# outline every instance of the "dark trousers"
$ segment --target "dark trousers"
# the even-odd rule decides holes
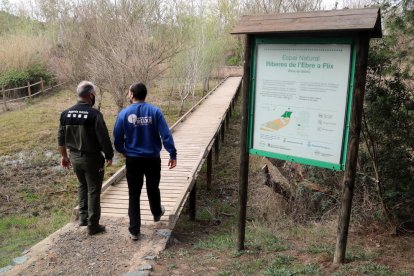
[[[154,158],[134,157],[126,157],[126,175],[129,191],[129,206],[128,213],[130,221],[129,230],[131,234],[137,235],[140,231],[141,222],[140,205],[140,198],[144,177],[145,174],[147,194],[149,201],[151,212],[153,216],[157,216],[161,215],[161,200],[159,187],[161,167],[161,161],[159,157]]]
[[[79,183],[78,191],[79,209],[79,215],[80,221],[87,221],[89,226],[96,227],[99,223],[101,214],[100,197],[104,173],[104,168],[105,158],[99,153],[92,153],[70,152],[70,158],[74,171],[77,176]]]

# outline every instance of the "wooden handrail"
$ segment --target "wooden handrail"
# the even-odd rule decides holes
[[[179,201],[177,201],[173,209],[174,213],[169,215],[169,226],[174,225],[176,220],[178,219],[177,215],[179,214],[181,206],[185,200],[192,189],[198,174],[200,171],[204,162],[212,148],[216,139],[218,139],[218,134],[220,130],[223,125],[228,111],[232,102],[235,98],[239,91],[233,95],[233,96],[228,107],[227,108],[226,112],[223,117],[219,127],[216,133],[212,138],[206,148],[201,154],[201,161],[195,169],[189,173],[188,178],[191,179],[190,183],[187,188],[188,189],[183,190],[180,197],[182,199]],[[241,85],[241,81],[236,89],[239,90]]]
[[[174,123],[170,128],[170,129],[173,133],[173,130],[175,127],[186,119],[190,113],[192,113],[201,103],[217,89],[228,77],[227,77],[218,84],[209,92],[201,99],[189,110]]]
[[[0,91],[3,95],[2,96],[3,100],[3,104],[5,104],[11,102],[22,100],[28,98],[30,98],[39,94],[43,93],[56,87],[61,86],[67,83],[68,82],[64,82],[53,85],[45,89],[43,83],[44,85],[44,81],[42,80],[40,81],[23,87],[13,88],[5,90],[0,90]],[[17,98],[6,100],[5,99],[5,92],[17,90],[35,86],[35,85],[39,85],[40,83],[41,87],[40,91],[39,91],[35,93],[29,93],[29,95]]]
[[[3,91],[2,90],[3,94],[5,92],[17,90],[28,88],[39,84],[43,82],[42,80],[40,81],[39,81],[35,83],[21,87],[14,88],[10,88]]]

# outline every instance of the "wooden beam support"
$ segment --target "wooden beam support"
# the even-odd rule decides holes
[[[369,45],[369,35],[366,33],[360,33],[356,43],[356,55],[355,78],[355,82],[352,101],[352,105],[348,149],[347,154],[346,167],[343,182],[341,207],[338,225],[336,246],[333,263],[336,264],[343,264],[345,260],[346,249],[349,225],[351,213],[352,202],[357,164],[362,115],[363,111],[363,105],[365,89],[366,75],[368,55]]]
[[[238,229],[238,235],[237,248],[239,251],[244,249],[247,203],[248,182],[249,164],[248,141],[248,122],[249,108],[250,86],[250,65],[253,42],[253,37],[250,35],[246,35],[245,40],[245,54],[243,84],[242,114],[240,141],[240,160],[239,183],[239,206]]]
[[[229,124],[230,118],[230,114],[228,111],[226,114],[226,129],[229,130]]]
[[[197,183],[195,182],[193,187],[190,193],[189,202],[189,217],[191,221],[195,221],[196,219],[196,187]]]
[[[212,152],[210,149],[210,151],[207,158],[207,190],[211,190],[212,174]]]
[[[215,163],[217,164],[219,160],[219,142],[218,135],[216,135],[214,144],[215,158]]]

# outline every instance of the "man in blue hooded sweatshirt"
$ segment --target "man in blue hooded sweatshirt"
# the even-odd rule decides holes
[[[166,209],[161,204],[161,200],[159,187],[161,167],[160,150],[161,152],[162,143],[171,156],[168,165],[170,169],[176,167],[176,150],[171,132],[160,109],[146,102],[147,89],[145,85],[141,83],[133,83],[129,89],[128,96],[132,104],[121,111],[118,116],[114,128],[114,141],[115,149],[126,157],[126,174],[129,191],[129,206],[128,213],[130,221],[129,230],[130,236],[132,240],[138,240],[140,233],[141,220],[140,211],[140,196],[143,183],[143,178],[145,174],[147,193],[151,210],[155,222],[159,221]]]

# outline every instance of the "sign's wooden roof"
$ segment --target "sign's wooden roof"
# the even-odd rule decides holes
[[[378,38],[382,36],[380,10],[377,8],[368,8],[364,9],[349,9],[326,11],[276,14],[256,15],[243,16],[240,21],[230,34],[249,34],[294,33],[305,33],[310,32],[315,33],[338,32],[353,32],[366,31],[370,33],[370,36]]]

